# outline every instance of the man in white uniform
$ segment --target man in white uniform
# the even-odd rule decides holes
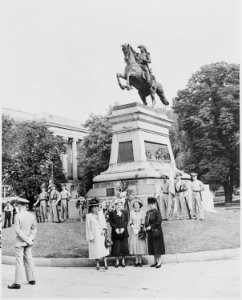
[[[199,218],[202,222],[204,219],[204,211],[202,203],[202,199],[201,192],[206,189],[205,188],[202,182],[197,179],[197,173],[191,173],[192,181],[191,185],[192,191],[192,200],[194,208],[195,215],[197,219]]]
[[[29,201],[21,198],[18,202],[19,213],[16,215],[15,220],[16,241],[15,245],[16,251],[16,257],[15,278],[15,282],[7,287],[10,289],[20,289],[22,280],[23,263],[25,270],[27,279],[29,284],[33,285],[36,283],[34,278],[33,267],[34,267],[31,249],[37,232],[37,228],[35,216],[28,211],[26,206]]]
[[[56,189],[55,185],[52,182],[49,187],[50,187],[49,199],[50,217],[50,218],[52,222],[59,223],[58,206],[57,208],[56,202],[59,197],[59,193]]]
[[[159,195],[159,199],[158,202],[160,207],[162,218],[162,219],[167,220],[171,220],[171,205],[172,200],[169,194],[169,177],[166,175],[162,175],[161,178],[162,179],[161,186],[161,192],[155,197],[156,199]]]

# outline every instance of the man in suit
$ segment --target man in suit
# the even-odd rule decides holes
[[[5,214],[4,223],[4,228],[9,227],[11,227],[11,220],[13,212],[13,208],[9,201],[8,201],[4,209]]]
[[[22,280],[22,271],[23,263],[25,269],[27,280],[30,285],[33,285],[37,282],[35,282],[33,266],[33,261],[31,249],[37,232],[36,220],[34,215],[27,211],[27,204],[30,201],[23,199],[19,199],[18,202],[19,213],[15,216],[15,231],[17,235],[15,244],[16,254],[15,278],[15,282],[7,287],[10,289],[20,289]]]

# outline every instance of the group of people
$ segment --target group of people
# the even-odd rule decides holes
[[[66,185],[64,184],[61,185],[61,192],[58,192],[55,185],[52,182],[49,186],[49,190],[47,192],[44,183],[41,187],[41,192],[38,196],[36,201],[33,206],[35,207],[37,222],[47,222],[49,221],[57,223],[66,221],[68,214],[68,202],[71,198],[70,192],[66,189]],[[59,215],[58,205],[60,201],[60,213]]]
[[[100,271],[100,260],[104,258],[104,268],[108,270],[107,257],[110,255],[115,257],[115,268],[127,266],[125,261],[127,254],[135,256],[134,267],[142,267],[142,256],[147,254],[154,256],[154,261],[150,267],[160,268],[162,261],[161,256],[165,254],[165,247],[161,223],[163,218],[170,219],[172,214],[175,217],[180,219],[184,217],[186,211],[189,218],[204,220],[201,193],[204,189],[204,185],[197,178],[197,173],[191,173],[192,181],[190,185],[181,180],[181,173],[176,173],[175,190],[175,197],[170,197],[170,191],[168,177],[164,175],[160,194],[147,199],[148,207],[148,211],[143,210],[144,203],[140,198],[134,198],[130,204],[131,211],[124,206],[123,198],[115,200],[115,209],[109,213],[109,220],[111,228],[111,240],[109,239],[105,214],[101,203],[96,199],[90,200],[88,204],[88,213],[86,216],[86,238],[88,242],[89,258],[96,260],[96,269]],[[16,235],[16,259],[15,282],[7,287],[11,289],[19,289],[21,286],[22,274],[22,263],[24,263],[27,278],[29,285],[35,285],[35,280],[33,266],[33,262],[31,250],[37,231],[36,219],[34,215],[27,211],[28,200],[19,198],[14,209],[19,212],[16,214],[14,219]],[[37,200],[34,205],[40,204],[43,221],[47,220],[47,206],[49,203],[50,211],[50,217],[53,222],[58,222],[57,204],[61,201],[61,219],[63,223],[67,217],[67,202],[70,197],[70,193],[66,190],[66,186],[62,184],[62,191],[59,193],[56,189],[55,185],[51,183],[49,192],[48,193],[43,185]],[[11,210],[10,203],[7,203],[5,213]],[[5,218],[6,225],[12,218]],[[188,196],[190,192],[191,197]]]
[[[181,179],[183,173],[177,172],[175,176],[174,189],[174,196],[171,192],[169,178],[167,175],[163,175],[162,178],[161,191],[155,196],[157,199],[159,204],[162,217],[163,220],[182,219],[197,219],[203,221],[204,219],[204,212],[202,204],[202,192],[206,189],[201,181],[197,179],[198,173],[191,173],[192,181],[187,180],[185,181]]]
[[[130,205],[131,205],[132,209],[129,216],[127,209],[124,209],[122,199],[117,199],[115,202],[115,208],[109,215],[109,220],[111,228],[111,242],[108,238],[107,231],[107,225],[102,207],[97,199],[93,199],[89,201],[89,212],[86,217],[86,238],[88,242],[89,254],[89,259],[96,259],[96,269],[100,270],[100,260],[104,257],[104,268],[108,270],[107,257],[110,254],[115,257],[115,268],[120,267],[120,257],[121,259],[121,266],[126,267],[125,258],[128,254],[135,255],[134,267],[142,267],[142,256],[146,254],[153,255],[154,257],[154,262],[151,267],[161,268],[161,255],[165,254],[165,248],[161,224],[162,220],[157,201],[153,196],[147,199],[149,208],[146,213],[142,210],[143,204],[142,200],[137,198],[133,199]]]

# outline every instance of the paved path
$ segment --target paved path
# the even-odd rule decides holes
[[[102,269],[98,271],[90,267],[74,268],[36,267],[36,275],[37,285],[33,287],[24,282],[20,290],[11,290],[7,289],[7,285],[13,282],[14,272],[14,266],[10,265],[2,265],[2,298],[82,298],[93,297],[97,298],[110,297],[114,298],[129,297],[153,297],[161,299],[222,299],[239,299],[240,283],[240,261],[238,257],[230,260],[195,262],[175,264],[165,264],[159,269],[154,269],[147,266],[140,268],[129,267],[116,269],[112,266],[106,271]]]

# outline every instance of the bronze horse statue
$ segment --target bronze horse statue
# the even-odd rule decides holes
[[[118,83],[121,89],[125,89],[130,90],[132,86],[136,88],[140,97],[142,100],[144,105],[147,105],[146,97],[151,95],[152,101],[152,107],[154,107],[156,102],[155,99],[155,93],[158,95],[161,101],[165,105],[169,105],[169,103],[166,99],[164,95],[163,89],[161,84],[156,81],[154,75],[152,75],[152,85],[146,79],[145,73],[137,59],[137,54],[129,44],[122,44],[122,50],[124,54],[124,58],[127,65],[126,65],[125,69],[124,74],[117,73],[117,77]],[[127,84],[123,85],[120,80],[120,78],[125,79]]]

